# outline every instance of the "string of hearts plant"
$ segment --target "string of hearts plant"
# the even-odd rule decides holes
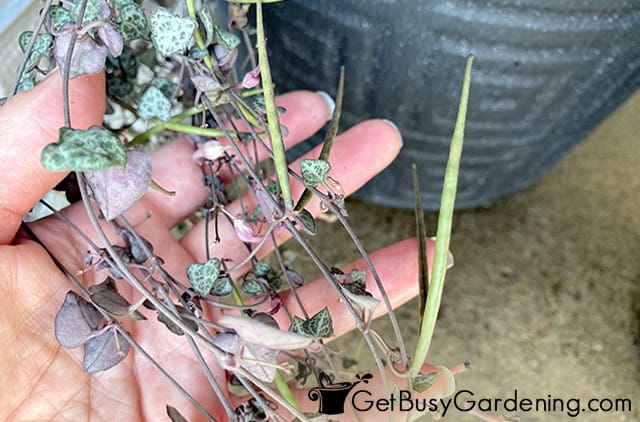
[[[296,290],[305,283],[301,274],[286,265],[276,240],[285,231],[306,251],[348,311],[371,352],[388,392],[393,391],[384,367],[408,379],[418,392],[432,386],[436,373],[419,373],[429,347],[442,292],[469,86],[471,58],[468,62],[459,115],[446,175],[431,284],[427,280],[425,243],[421,243],[424,321],[420,344],[412,359],[407,352],[384,285],[365,250],[348,223],[341,183],[329,177],[331,145],[338,131],[345,73],[341,73],[335,110],[319,158],[299,161],[299,174],[287,164],[282,138],[287,129],[279,123],[279,115],[287,111],[276,107],[262,24],[262,1],[229,0],[229,27],[217,27],[207,1],[183,0],[172,10],[158,7],[149,12],[132,0],[45,0],[35,29],[22,34],[18,42],[25,53],[13,94],[32,88],[57,65],[62,73],[64,123],[57,142],[47,146],[42,153],[41,164],[50,171],[73,171],[62,185],[71,201],[76,188],[97,236],[89,236],[43,200],[43,204],[85,239],[89,249],[82,272],[95,271],[102,281],[85,289],[76,268],[66,268],[52,256],[73,285],[55,318],[55,336],[64,348],[84,347],[83,366],[87,373],[105,372],[126,358],[131,348],[150,362],[206,419],[251,420],[274,418],[284,411],[306,421],[287,385],[290,378],[320,386],[325,379],[336,380],[336,369],[324,340],[333,336],[332,316],[327,308],[310,315]],[[193,159],[200,165],[208,199],[194,214],[205,222],[206,262],[193,262],[182,275],[165,270],[167,258],[154,255],[154,247],[124,215],[150,187],[173,195],[151,180],[151,159],[146,145],[169,132],[185,134],[194,143]],[[190,385],[181,384],[124,329],[129,318],[141,324],[164,324],[172,341],[188,343],[226,415],[213,415],[189,394]],[[312,197],[319,198],[326,212],[336,215],[365,261],[367,267],[345,274],[325,262],[306,240],[316,232],[315,220],[306,207]],[[74,77],[106,71],[108,110],[104,125],[82,130],[73,128],[69,111],[68,84]],[[225,220],[245,246],[247,255],[240,261],[211,255],[210,244],[223,241],[219,227]],[[245,405],[233,408],[211,368],[223,367],[239,394],[253,397]],[[385,306],[395,331],[395,339],[384,339],[369,327],[374,310]],[[236,57],[242,39],[246,41],[252,65],[242,78],[237,77]],[[306,189],[299,199],[291,196],[290,177],[302,183]],[[364,287],[369,274],[383,295],[376,299]],[[248,24],[248,3],[256,3],[256,26]],[[291,325],[280,328],[272,315],[284,312]],[[174,421],[184,420],[179,411],[167,403],[168,416]],[[284,291],[293,296],[297,309],[286,305],[282,297]],[[259,256],[269,243],[274,251],[270,261]],[[125,285],[134,288],[133,300],[120,293]],[[225,185],[220,173],[231,174],[233,181]],[[418,211],[419,238],[426,236]],[[230,209],[230,200],[238,199],[240,210]],[[257,39],[257,62],[251,39]],[[112,225],[115,238],[104,231]],[[274,169],[274,179],[263,159]],[[157,322],[144,315],[155,314]]]

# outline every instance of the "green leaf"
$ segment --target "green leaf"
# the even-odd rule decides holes
[[[366,286],[366,278],[367,274],[366,271],[362,270],[353,269],[350,273],[352,283],[357,286],[364,290]]]
[[[132,83],[118,76],[112,75],[114,74],[107,73],[107,86],[106,90],[108,95],[115,97],[122,100],[126,100],[133,91],[134,87]]]
[[[158,88],[166,98],[171,98],[176,90],[177,88],[177,84],[166,78],[162,77],[156,77],[150,82],[150,86]]]
[[[203,5],[198,12],[198,16],[199,18],[205,33],[204,45],[209,46],[212,42],[215,34],[215,30],[216,26],[214,22],[213,18],[209,9],[206,5]]]
[[[216,258],[212,258],[203,264],[199,263],[194,263],[188,266],[186,272],[190,283],[196,292],[202,297],[208,296],[214,287],[214,285],[220,273],[220,260]]]
[[[302,209],[298,214],[297,218],[298,218],[303,225],[310,233],[311,234],[315,234],[316,232],[316,224],[315,220],[310,212],[305,209]]]
[[[210,293],[215,296],[225,296],[231,294],[233,290],[232,286],[231,281],[227,276],[222,278],[218,278],[214,283]]]
[[[236,49],[241,42],[237,36],[232,33],[220,30],[218,26],[214,26],[216,38],[217,43],[229,51]]]
[[[419,373],[412,381],[412,386],[415,391],[419,393],[424,392],[434,384],[437,378],[438,374],[437,372],[430,372],[432,373],[425,374]]]
[[[86,6],[83,17],[83,25],[95,21],[100,20],[100,13],[101,11],[100,6],[98,3],[99,0],[89,0],[86,2]],[[81,1],[76,1],[75,5],[70,14],[75,18],[77,18],[80,12]]]
[[[56,28],[61,28],[66,23],[71,22],[74,20],[69,10],[59,6],[52,5],[49,12],[52,20]]]
[[[27,70],[33,67],[41,57],[45,57],[49,56],[53,45],[53,35],[46,33],[38,35],[34,44],[28,61],[25,68]],[[33,35],[33,31],[25,31],[19,35],[19,45],[23,52],[26,52],[29,43]]]
[[[149,24],[145,14],[144,9],[135,3],[127,3],[119,9],[118,17],[120,22],[119,29],[124,42],[126,42],[137,39],[149,39]]]
[[[303,328],[303,323],[304,325],[305,320],[295,315],[288,330],[295,333],[302,334],[306,335],[306,334]]]
[[[323,183],[327,175],[331,168],[330,164],[326,160],[312,159],[304,159],[300,161],[300,167],[304,185],[308,187],[314,187]]]
[[[151,30],[151,38],[159,54],[165,57],[168,57],[174,54],[184,52],[189,46],[195,29],[197,25],[191,18],[181,18],[173,15],[164,8],[156,8],[153,13],[150,20]]]
[[[94,171],[103,170],[115,166],[122,166],[126,164],[127,156],[126,152],[119,140],[113,133],[101,127],[94,126],[86,130],[78,130],[67,128],[60,128],[58,142],[47,145],[42,152],[41,161],[44,168],[51,171]]]
[[[165,97],[160,89],[154,86],[149,86],[140,99],[138,106],[138,116],[144,119],[148,119],[156,117],[163,121],[169,121],[171,118],[171,101],[166,97]]]
[[[262,261],[259,261],[259,262],[255,264],[254,274],[258,277],[266,277],[272,270],[271,266],[266,262]]]
[[[302,327],[303,331],[307,334],[315,338],[327,338],[333,335],[332,319],[327,307],[326,307],[307,320],[303,322]]]
[[[261,284],[255,279],[251,278],[247,278],[242,282],[241,289],[244,293],[251,295],[257,295],[265,293],[265,287]]]

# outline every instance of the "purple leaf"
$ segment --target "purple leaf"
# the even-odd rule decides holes
[[[89,287],[89,289],[93,302],[112,316],[118,316],[129,315],[130,305],[128,301],[118,293],[113,279],[109,277],[99,284]],[[136,320],[144,320],[147,318],[137,311],[131,312],[131,317]]]
[[[78,347],[87,341],[98,330],[104,327],[106,322],[103,316],[94,306],[72,291],[68,291],[66,295],[65,300],[55,318],[55,334],[56,338],[61,345],[66,348],[74,348]]]
[[[131,208],[135,203],[147,190],[151,180],[151,159],[148,153],[140,150],[130,150],[127,154],[127,163],[124,171],[119,167],[113,167],[103,171],[85,173],[89,184],[104,216],[107,220],[111,220]]]
[[[108,52],[107,47],[98,45],[91,37],[82,38],[78,37],[73,50],[69,74],[71,79],[84,74],[97,74],[103,69]],[[56,38],[54,44],[54,53],[56,61],[62,70],[64,68],[66,55],[69,48],[72,37],[72,31],[67,31],[59,34]]]
[[[137,237],[132,233],[127,230],[124,230],[120,233],[130,251],[130,255],[136,263],[141,264],[145,262],[148,258],[146,251],[147,250],[151,253],[153,253],[153,246],[150,242],[139,235]]]
[[[122,37],[118,31],[111,25],[107,24],[99,27],[98,30],[98,35],[113,57],[118,57],[122,53],[123,47],[123,41]]]
[[[94,373],[107,370],[115,366],[126,357],[130,349],[131,345],[120,333],[116,331],[115,327],[111,327],[101,334],[88,340],[84,346],[84,353],[83,366],[86,373]]]
[[[169,417],[171,422],[188,422],[186,418],[175,408],[167,404],[166,407],[167,414]]]
[[[254,69],[246,73],[242,81],[242,84],[243,88],[249,89],[253,88],[259,84],[260,82],[260,70],[259,66]]]
[[[266,221],[270,223],[274,221],[274,215],[278,212],[273,204],[272,196],[266,189],[259,187],[256,191],[256,196],[258,199],[261,209],[261,211],[264,216]]]
[[[289,280],[290,281],[294,284],[298,286],[302,286],[304,284],[304,280],[302,276],[297,272],[293,270],[289,269],[286,270],[286,275]]]
[[[252,226],[246,221],[242,219],[237,218],[233,218],[233,223],[234,229],[239,239],[244,242],[251,243],[257,243],[262,240],[262,236],[257,236],[254,234]]]

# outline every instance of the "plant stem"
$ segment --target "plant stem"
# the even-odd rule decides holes
[[[328,161],[333,142],[338,132],[344,92],[344,80],[345,70],[344,66],[341,66],[338,87],[336,97],[335,107],[332,114],[331,122],[324,139],[323,144],[319,157],[320,160]],[[295,206],[295,211],[298,212],[302,211],[312,198],[314,194],[307,188],[306,188]]]
[[[471,76],[471,69],[474,55],[469,55],[467,59],[458,113],[450,148],[449,156],[445,172],[440,208],[433,265],[425,310],[418,343],[410,371],[410,375],[412,378],[418,375],[425,360],[428,352],[435,327],[443,290],[447,266],[448,254],[460,161],[462,150]]]
[[[266,110],[269,136],[274,157],[274,163],[278,180],[283,198],[286,210],[291,210],[293,206],[284,145],[281,132],[275,100],[274,90],[266,46],[266,41],[263,22],[262,5],[262,0],[257,0],[256,5],[257,35],[257,44],[259,64]]]
[[[199,48],[206,51],[207,48],[200,32],[199,25],[196,25],[196,27],[194,30],[194,38],[198,47]],[[186,3],[189,16],[197,22],[198,22],[195,6],[195,0],[186,0]],[[211,58],[208,52],[204,57],[204,62],[206,66],[209,70],[213,70],[213,66]]]

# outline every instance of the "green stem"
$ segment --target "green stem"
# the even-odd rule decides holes
[[[206,46],[198,25],[194,30],[194,37],[197,47],[207,52],[207,46]],[[194,19],[196,23],[198,22],[195,5],[195,0],[187,0],[186,3],[189,16]],[[213,70],[213,64],[210,55],[206,54],[204,57],[204,61],[206,66],[209,70]]]
[[[257,44],[259,64],[262,82],[263,93],[266,107],[269,133],[274,159],[274,163],[278,180],[286,209],[290,211],[293,207],[289,178],[284,146],[275,101],[274,88],[271,75],[266,46],[263,21],[262,0],[257,0],[256,5],[257,35]]]
[[[429,349],[435,327],[443,290],[446,272],[453,214],[461,154],[463,145],[465,124],[469,93],[473,55],[469,55],[467,59],[458,113],[449,153],[445,174],[439,214],[434,260],[420,335],[410,372],[412,378],[418,375],[425,360]]]

